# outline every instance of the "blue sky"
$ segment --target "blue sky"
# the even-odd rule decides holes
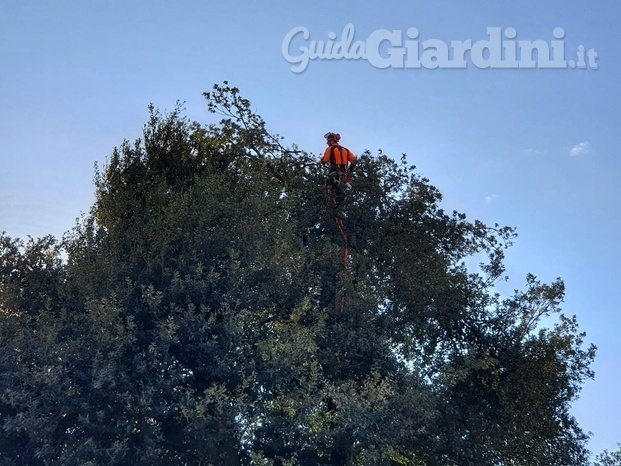
[[[523,287],[525,274],[531,272],[546,282],[562,276],[567,286],[564,313],[576,316],[589,341],[597,345],[596,380],[587,383],[572,410],[584,429],[593,432],[591,450],[614,449],[621,440],[620,352],[621,321],[616,296],[619,286],[620,174],[618,126],[621,122],[621,96],[618,85],[621,68],[621,3],[615,0],[590,3],[568,0],[507,2],[483,1],[284,2],[134,1],[49,1],[3,0],[0,29],[0,229],[16,237],[52,235],[60,237],[93,202],[93,164],[103,164],[116,144],[139,137],[151,103],[164,110],[173,108],[177,100],[184,101],[188,117],[204,123],[213,122],[201,94],[226,79],[251,100],[272,131],[318,155],[324,148],[323,134],[328,130],[342,133],[342,143],[355,152],[380,149],[397,158],[404,152],[444,195],[443,206],[489,223],[517,226],[519,236],[505,260],[511,278],[504,290]],[[417,27],[420,39],[485,41],[488,27],[515,28],[518,40],[553,40],[553,30],[561,26],[567,59],[573,58],[580,45],[598,51],[598,69],[479,69],[471,64],[465,69],[377,69],[365,60],[312,60],[304,72],[295,74],[281,52],[284,37],[297,26],[308,28],[311,40],[327,40],[331,31],[339,37],[348,22],[355,26],[355,39],[366,40],[375,30],[399,30]],[[308,43],[298,37],[290,50]]]

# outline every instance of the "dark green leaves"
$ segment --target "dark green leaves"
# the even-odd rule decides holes
[[[502,299],[493,286],[504,277],[504,251],[516,236],[513,228],[487,225],[441,208],[441,194],[402,157],[400,163],[383,154],[361,153],[353,189],[336,212],[325,190],[325,179],[316,157],[283,145],[235,88],[225,83],[205,94],[208,109],[224,118],[208,127],[185,119],[180,105],[166,115],[152,107],[141,139],[121,143],[95,177],[96,200],[92,210],[60,244],[50,237],[24,243],[3,236],[0,243],[0,364],[4,375],[0,382],[0,463],[5,464],[83,464],[466,465],[586,464],[585,435],[568,412],[583,382],[592,376],[593,347],[585,348],[575,318],[558,317],[565,287],[561,280],[545,285],[529,274],[524,289]],[[350,260],[342,262],[343,238],[333,214],[338,214],[348,238]],[[475,257],[483,262],[477,271],[465,267]]]

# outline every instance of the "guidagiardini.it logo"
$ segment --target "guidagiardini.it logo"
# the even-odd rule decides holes
[[[470,63],[475,67],[481,69],[598,69],[598,52],[594,49],[579,45],[572,58],[568,58],[565,43],[565,30],[561,27],[554,27],[551,38],[530,40],[519,39],[516,28],[487,27],[487,38],[474,41],[470,39],[445,41],[438,39],[421,40],[418,28],[410,27],[406,31],[381,29],[375,30],[364,40],[355,40],[355,26],[348,22],[339,38],[335,32],[328,33],[327,40],[309,40],[311,35],[307,27],[301,26],[291,29],[284,37],[281,50],[286,61],[292,64],[291,71],[297,74],[305,71],[312,60],[364,60],[377,69],[467,69]]]

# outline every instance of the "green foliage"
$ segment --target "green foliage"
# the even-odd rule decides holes
[[[620,448],[619,450],[612,452],[605,450],[596,457],[595,461],[594,466],[617,466],[621,465],[621,444],[617,444]]]
[[[0,382],[0,464],[25,464],[368,465],[586,465],[586,437],[568,411],[583,381],[593,376],[589,367],[596,349],[584,346],[575,318],[560,316],[552,329],[541,328],[541,318],[559,314],[564,291],[562,280],[547,285],[528,275],[525,289],[502,299],[493,285],[502,278],[504,251],[515,237],[514,229],[469,221],[464,214],[442,210],[440,192],[405,161],[366,152],[359,157],[355,191],[346,198],[340,210],[350,241],[349,263],[340,261],[343,246],[325,190],[324,175],[314,156],[283,145],[235,88],[226,83],[205,94],[209,110],[224,117],[219,123],[206,126],[184,119],[181,106],[164,115],[152,107],[141,140],[122,143],[95,177],[96,199],[91,211],[60,244],[51,237],[25,243],[1,236],[0,327],[2,378]],[[477,272],[467,269],[465,263],[473,256],[486,258]]]

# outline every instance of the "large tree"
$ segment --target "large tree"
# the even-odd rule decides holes
[[[152,106],[142,139],[122,142],[95,176],[96,200],[90,212],[62,241],[46,238],[24,242],[3,236],[0,245],[0,330],[2,377],[0,384],[0,463],[5,464],[94,464],[457,465],[586,465],[586,436],[569,412],[583,381],[590,377],[594,347],[585,347],[575,319],[559,313],[564,291],[561,279],[546,285],[529,274],[524,289],[504,298],[494,288],[504,275],[504,252],[516,235],[512,228],[487,225],[441,209],[441,194],[405,160],[367,152],[359,157],[354,188],[338,206],[326,192],[324,174],[313,156],[273,135],[237,89],[225,83],[205,94],[209,110],[223,117],[218,124],[202,125],[185,119],[181,106],[164,115]],[[542,318],[559,314],[551,329],[541,326]],[[472,257],[483,258],[477,271],[465,267]]]

